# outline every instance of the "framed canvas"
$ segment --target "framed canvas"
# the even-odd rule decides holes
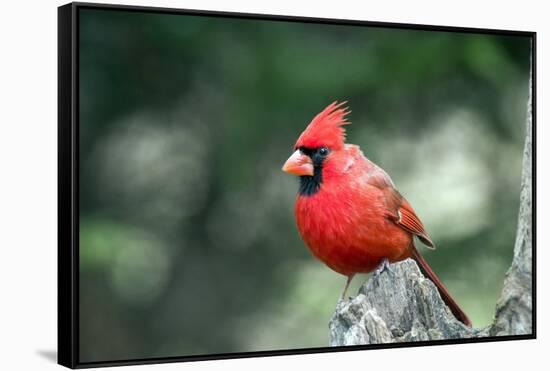
[[[529,31],[482,29],[128,6],[71,3],[58,8],[59,85],[58,272],[58,360],[61,365],[73,368],[497,341],[535,338],[536,197],[535,180],[536,33]]]

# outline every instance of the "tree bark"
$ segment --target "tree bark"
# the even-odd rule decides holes
[[[504,286],[497,304],[493,323],[485,328],[468,328],[456,319],[442,300],[437,289],[433,283],[422,275],[416,263],[410,259],[392,265],[390,271],[386,270],[377,276],[373,275],[361,288],[358,295],[350,301],[343,300],[339,302],[329,324],[331,346],[370,344],[495,336],[531,334],[533,330],[532,311],[532,138],[532,100],[530,90],[527,106],[526,135],[524,151],[518,225],[513,260],[504,280]]]

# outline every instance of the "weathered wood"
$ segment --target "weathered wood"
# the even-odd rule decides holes
[[[515,242],[513,262],[507,273],[500,299],[497,303],[494,323],[490,329],[491,336],[518,334],[532,334],[532,211],[532,108],[531,95],[530,93],[527,107],[526,136],[523,158],[522,180],[520,198],[520,208],[517,233]]]
[[[384,343],[510,335],[527,334],[532,333],[532,106],[530,93],[527,106],[526,137],[524,148],[519,218],[513,260],[504,280],[504,286],[497,304],[494,321],[488,327],[479,329],[466,327],[454,317],[441,298],[434,284],[422,275],[416,263],[411,259],[391,265],[391,271],[386,270],[377,276],[373,275],[361,288],[358,295],[351,300],[344,300],[339,302],[329,324],[330,334],[330,346],[336,346]]]

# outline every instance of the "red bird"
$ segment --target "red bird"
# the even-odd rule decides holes
[[[283,166],[283,171],[300,177],[299,190],[295,206],[295,216],[299,232],[312,253],[333,270],[348,277],[341,299],[345,297],[349,284],[356,273],[381,272],[391,264],[411,257],[417,262],[422,271],[437,287],[443,299],[457,319],[471,327],[471,322],[427,263],[420,255],[414,244],[414,236],[432,249],[434,245],[420,220],[409,203],[396,189],[390,177],[385,171],[365,157],[358,146],[345,143],[345,132],[343,125],[349,124],[345,116],[351,111],[341,103],[334,102],[316,116],[297,140],[293,153]]]

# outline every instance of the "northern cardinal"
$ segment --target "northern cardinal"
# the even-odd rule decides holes
[[[295,151],[284,164],[282,171],[299,176],[299,189],[295,205],[295,215],[299,233],[313,254],[333,270],[348,277],[341,298],[343,299],[350,283],[356,273],[382,272],[391,263],[411,258],[417,262],[422,272],[436,285],[441,296],[457,319],[471,327],[471,322],[415,247],[414,236],[432,249],[434,244],[410,204],[396,189],[389,175],[381,168],[365,157],[358,146],[345,143],[345,130],[342,126],[350,123],[345,117],[351,111],[341,103],[333,102],[315,117],[299,137],[294,147]]]

